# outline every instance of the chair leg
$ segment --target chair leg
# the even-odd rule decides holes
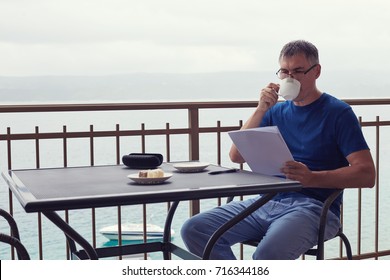
[[[352,260],[352,252],[351,245],[348,239],[344,233],[340,232],[339,232],[338,236],[340,237],[344,244],[346,250],[347,258],[348,260]]]
[[[320,244],[317,245],[316,260],[324,260],[325,256],[324,255],[324,243]]]
[[[344,246],[346,250],[347,259],[350,260],[352,260],[353,259],[351,245],[346,235],[342,232],[341,227],[338,233],[337,233],[335,237],[339,237],[343,243]],[[317,246],[315,247],[310,249],[304,253],[304,255],[308,255],[315,256],[317,260],[323,260],[324,258],[324,246]]]

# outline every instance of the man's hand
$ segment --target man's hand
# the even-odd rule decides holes
[[[272,83],[270,83],[267,87],[262,89],[261,91],[260,98],[258,106],[258,109],[264,112],[268,111],[269,109],[277,103],[278,97],[277,93],[279,90],[279,85]]]
[[[305,164],[295,161],[287,161],[283,167],[282,166],[281,172],[285,174],[286,178],[293,180],[298,181],[304,186],[310,186],[310,183],[312,179],[312,172]]]

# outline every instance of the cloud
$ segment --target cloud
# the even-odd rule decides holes
[[[1,0],[0,5],[0,52],[2,65],[0,75],[37,75],[106,74],[136,72],[193,72],[271,70],[277,68],[277,55],[282,45],[289,40],[306,39],[314,42],[319,48],[324,62],[329,63],[331,68],[348,67],[359,67],[366,69],[377,67],[380,60],[386,57],[390,44],[388,3],[384,0],[344,2],[337,0],[320,1],[298,0],[294,1],[280,0],[271,1],[243,0],[202,0],[192,1],[170,0],[95,0],[33,0]]]

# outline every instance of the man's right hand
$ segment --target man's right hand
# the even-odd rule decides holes
[[[263,112],[267,111],[277,103],[278,98],[277,91],[278,93],[280,87],[278,84],[270,83],[269,85],[261,90],[260,98],[257,109]]]

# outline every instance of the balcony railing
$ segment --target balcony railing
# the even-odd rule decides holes
[[[0,167],[2,171],[11,169],[79,166],[85,165],[120,164],[122,155],[132,152],[158,152],[163,154],[166,161],[200,160],[227,166],[232,165],[227,155],[230,144],[227,132],[239,128],[256,105],[256,101],[229,101],[224,102],[190,102],[107,104],[52,104],[30,105],[0,105]],[[390,99],[376,99],[354,100],[344,100],[352,106],[360,119],[363,131],[369,143],[377,169],[377,182],[374,189],[364,190],[353,189],[345,192],[342,218],[345,231],[351,242],[355,259],[378,258],[390,258],[390,221],[387,217],[390,213],[390,196],[388,172],[390,147],[385,140],[389,137],[390,116],[385,114],[389,111]],[[30,253],[34,259],[62,259],[69,258],[65,237],[40,214],[26,214],[21,208],[7,188],[4,182],[0,182],[0,207],[12,213],[20,226],[22,242],[27,242]],[[131,220],[139,220],[145,223],[155,216],[167,211],[169,204],[165,205],[143,205],[136,209],[132,207],[118,207],[114,209],[94,209],[79,211],[63,211],[64,218],[74,227],[87,228],[86,237],[95,246],[103,242],[98,232],[100,226],[112,222],[122,223]],[[224,203],[223,198],[213,201],[192,201],[188,204],[184,203],[176,222],[177,233],[185,219],[203,209]],[[333,240],[326,243],[326,258],[346,258],[339,242]],[[14,251],[0,247],[0,259],[16,258]],[[237,246],[238,257],[246,259],[252,248]]]

